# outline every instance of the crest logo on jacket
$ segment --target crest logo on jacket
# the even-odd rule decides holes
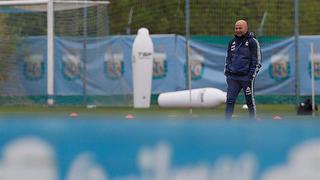
[[[113,53],[111,48],[109,48],[105,54],[104,57],[104,63],[105,75],[110,79],[118,79],[122,77],[124,73],[124,69],[123,54],[120,48],[117,49],[115,53]]]
[[[71,80],[80,79],[81,75],[81,65],[79,52],[74,51],[76,50],[72,50],[70,51],[65,51],[62,58],[63,59],[63,63],[62,68],[64,77],[68,80]]]
[[[26,79],[31,80],[39,80],[43,77],[44,71],[44,65],[43,58],[42,54],[38,53],[27,52],[26,58],[24,59],[24,63],[23,67],[24,71],[24,76],[25,74]]]
[[[155,50],[153,62],[153,79],[159,79],[165,77],[167,72],[167,62],[166,60],[167,56],[165,52],[164,51],[163,45],[159,45]]]
[[[310,45],[309,63],[309,75],[311,79],[312,75],[312,63],[313,61],[313,66],[314,78],[315,80],[319,80],[320,78],[320,53],[317,53],[316,48],[312,42]]]
[[[272,79],[276,80],[277,81],[283,81],[289,78],[291,74],[291,70],[290,67],[288,50],[286,49],[282,49],[284,50],[279,51],[271,56],[271,63],[269,67],[269,73]]]
[[[249,42],[247,40],[245,43],[245,46],[249,46]]]

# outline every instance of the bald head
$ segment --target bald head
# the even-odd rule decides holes
[[[244,35],[248,30],[248,26],[246,21],[244,20],[238,20],[235,24],[235,32],[236,36],[240,37]]]

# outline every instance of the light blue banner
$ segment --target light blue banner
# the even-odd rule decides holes
[[[0,81],[0,90],[2,95],[15,96],[38,95],[46,95],[47,91],[47,80],[46,76],[47,70],[46,68],[47,64],[47,40],[43,37],[29,37],[31,38],[24,39],[18,42],[16,51],[11,54],[7,59],[3,60],[3,65],[2,65],[5,70],[2,74],[2,81]]]
[[[54,88],[55,95],[81,95],[85,92],[89,95],[105,95],[132,94],[132,77],[131,52],[134,36],[113,36],[102,38],[89,38],[84,47],[84,41],[80,39],[62,38],[58,36],[55,40],[55,47]],[[46,95],[46,37],[34,37],[23,40],[19,45],[17,52],[13,57],[17,56],[19,67],[10,66],[8,71],[13,74],[15,79],[7,82],[2,82],[2,91],[12,95],[22,94],[35,95]],[[256,80],[256,95],[280,94],[291,95],[295,94],[295,59],[294,38],[288,38],[274,43],[262,46],[262,67]],[[164,92],[174,91],[187,89],[187,70],[185,40],[183,36],[169,35],[152,35],[155,50],[153,71],[152,94],[158,94]],[[225,91],[226,87],[225,77],[223,74],[226,51],[225,47],[190,41],[189,57],[191,68],[192,88],[215,87]],[[314,65],[316,94],[320,94],[320,36],[300,36],[299,41],[299,65],[300,91],[301,95],[311,94],[311,56],[315,59]],[[22,88],[11,88],[18,85]],[[14,91],[10,89],[21,89]]]
[[[293,38],[288,38],[290,39],[283,40],[273,44],[267,45],[262,47],[262,67],[256,79],[256,94],[294,94],[294,83],[295,79],[294,72],[294,57]],[[190,59],[192,63],[193,76],[192,87],[196,88],[205,87],[216,87],[226,91],[226,84],[225,77],[223,73],[224,69],[226,53],[225,47],[209,45],[195,42],[191,42],[191,50]],[[182,51],[186,48],[181,44],[179,47]],[[199,62],[198,69],[196,66],[197,62]],[[201,59],[201,63],[197,60],[197,59]]]
[[[84,60],[83,42],[76,40],[56,39],[56,64],[55,77],[56,95],[81,95],[83,91],[83,79],[81,78],[84,74],[83,69],[84,61],[86,61],[87,65],[86,84],[88,95],[101,95],[124,94],[128,94],[132,93],[132,77],[131,52],[134,36],[113,36],[113,37],[102,39],[89,39],[86,48],[87,58]],[[171,91],[174,89],[183,89],[185,86],[185,80],[180,78],[183,74],[183,63],[177,60],[175,52],[176,46],[176,39],[174,35],[159,35],[153,37],[155,53],[153,71],[153,93],[160,93],[166,91]]]
[[[310,95],[312,90],[311,89],[311,59],[313,58],[314,63],[314,67],[315,93],[319,95],[320,93],[320,36],[302,36],[299,40],[299,44],[300,54],[299,58],[300,64],[299,63],[300,75],[300,90],[302,95]]]

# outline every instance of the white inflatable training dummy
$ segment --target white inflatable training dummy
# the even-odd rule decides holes
[[[136,37],[133,44],[132,53],[132,58],[133,78],[133,82],[134,104],[134,108],[150,108],[150,103],[152,83],[153,60],[154,52],[153,43],[149,34],[148,29],[144,28],[140,28]]]
[[[173,92],[161,93],[158,98],[158,103],[160,107],[215,107],[226,102],[226,92],[216,88],[200,88],[198,89],[192,89],[191,92],[191,105],[190,102],[190,92],[189,90],[185,90]]]

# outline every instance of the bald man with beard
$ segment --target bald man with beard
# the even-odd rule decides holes
[[[256,107],[254,97],[254,85],[255,79],[259,70],[261,66],[261,51],[259,43],[255,37],[252,33],[248,31],[248,23],[244,20],[238,20],[235,24],[235,35],[233,39],[229,42],[228,47],[225,67],[224,72],[226,79],[228,87],[227,88],[227,99],[225,112],[225,116],[226,120],[231,120],[234,110],[234,106],[237,98],[240,91],[243,90],[245,97],[246,103],[248,107],[249,115],[250,119],[256,119]]]

